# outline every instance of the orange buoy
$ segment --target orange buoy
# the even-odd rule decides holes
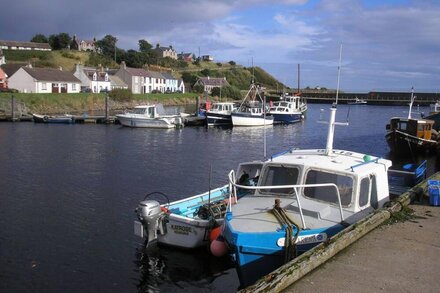
[[[213,228],[210,233],[210,242],[212,242],[217,239],[217,237],[221,234],[222,230],[222,226],[218,226],[220,227]]]
[[[227,246],[225,242],[223,237],[220,235],[218,238],[211,242],[210,249],[211,252],[214,256],[219,257],[224,256],[227,252]]]

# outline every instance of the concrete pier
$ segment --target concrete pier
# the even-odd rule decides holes
[[[416,243],[418,239],[422,239],[422,235],[415,234],[413,230],[399,230],[400,239],[391,234],[382,236],[390,242],[395,242],[396,247],[390,244],[387,248],[381,247],[374,251],[369,251],[368,244],[361,247],[369,252],[358,251],[359,255],[366,252],[365,259],[357,261],[362,270],[352,278],[348,278],[347,272],[352,268],[340,267],[336,274],[337,267],[326,269],[334,260],[335,255],[343,251],[342,255],[347,253],[346,248],[355,243],[361,246],[362,240],[355,242],[371,231],[380,231],[375,229],[391,218],[395,217],[413,200],[423,198],[423,194],[427,194],[427,179],[392,202],[389,208],[379,210],[357,223],[340,232],[325,243],[322,243],[309,251],[294,259],[268,275],[263,277],[253,285],[243,290],[243,292],[279,292],[283,290],[290,292],[306,292],[307,283],[302,283],[304,287],[298,289],[296,282],[305,282],[303,278],[313,271],[317,272],[324,270],[327,282],[321,281],[322,275],[312,280],[309,284],[322,283],[320,288],[310,288],[309,292],[329,292],[340,291],[351,292],[355,291],[359,292],[373,292],[378,291],[365,286],[365,279],[368,279],[368,285],[377,282],[375,273],[376,267],[384,266],[384,275],[387,270],[390,281],[396,276],[395,271],[401,270],[402,266],[407,269],[399,278],[409,278],[412,274],[413,261],[420,258],[419,253],[426,251],[425,258],[426,262],[419,265],[424,268],[422,273],[435,274],[440,270],[439,257],[433,258],[433,254],[438,256],[440,252],[439,222],[440,212],[440,207],[429,207],[430,211],[426,220],[432,223],[425,225],[430,228],[422,233],[427,242]],[[410,239],[411,244],[407,249],[407,256],[396,250],[404,239]],[[439,286],[432,276],[428,291],[438,292]],[[400,292],[404,291],[411,292],[419,290],[415,281],[411,290],[399,286],[394,292]],[[440,180],[440,172],[428,178]],[[356,252],[353,253],[346,258],[355,257]],[[347,287],[349,283],[353,283],[351,290]],[[434,252],[429,251],[430,246]],[[334,285],[335,289],[329,289]],[[430,212],[435,209],[435,213]],[[383,260],[387,260],[385,265]]]

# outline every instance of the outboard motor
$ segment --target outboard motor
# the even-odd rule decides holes
[[[162,211],[159,202],[152,200],[145,200],[140,202],[138,207],[136,209],[136,213],[144,228],[147,233],[147,246],[152,242],[156,241],[158,232],[163,236],[166,232],[166,221],[164,221],[166,213]]]

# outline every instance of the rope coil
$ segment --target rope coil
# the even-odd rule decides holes
[[[274,207],[270,211],[275,217],[282,227],[285,227],[286,234],[285,235],[285,245],[284,262],[286,263],[288,262],[297,256],[296,245],[296,241],[298,237],[300,229],[298,225],[289,217],[285,209],[283,209],[280,205],[281,202],[280,199],[275,199]],[[297,228],[296,229],[296,233],[293,237],[293,227]]]

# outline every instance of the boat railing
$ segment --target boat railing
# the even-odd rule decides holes
[[[335,188],[337,196],[338,202],[338,206],[340,214],[341,220],[341,224],[345,220],[343,212],[341,198],[338,186],[333,183],[309,184],[282,185],[266,186],[255,186],[241,185],[236,183],[236,178],[234,170],[231,170],[228,175],[229,179],[229,204],[228,208],[229,212],[232,212],[232,197],[235,197],[235,200],[237,200],[237,188],[242,189],[254,190],[267,189],[279,189],[292,188],[294,191],[296,200],[297,200],[300,217],[303,229],[307,229],[304,216],[300,198],[298,195],[298,189],[301,188],[327,187],[331,187]]]

